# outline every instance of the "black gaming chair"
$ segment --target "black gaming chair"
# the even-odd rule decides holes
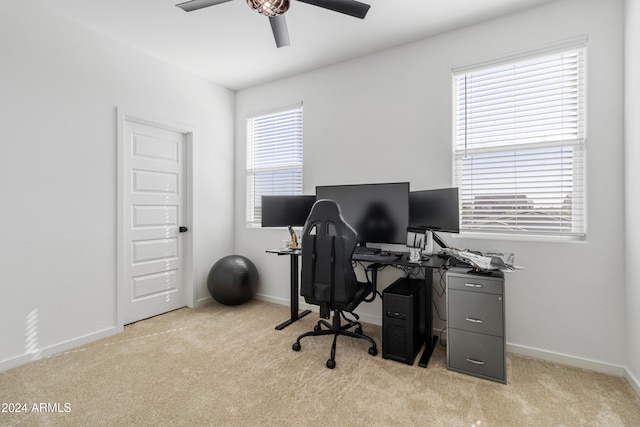
[[[302,231],[302,276],[301,293],[307,303],[320,306],[320,319],[312,331],[300,335],[291,348],[298,352],[301,348],[300,340],[308,336],[334,335],[330,358],[325,365],[332,370],[335,366],[336,338],[341,335],[370,341],[369,355],[377,356],[377,347],[375,341],[362,333],[362,325],[358,321],[358,316],[353,312],[362,301],[372,302],[376,295],[375,274],[372,281],[358,282],[352,264],[352,257],[357,241],[357,235],[353,228],[342,217],[338,204],[332,200],[318,200],[313,206]],[[346,311],[356,318],[352,321],[345,316]],[[333,320],[331,324],[323,319],[329,319],[333,310]],[[348,323],[341,325],[341,318]]]

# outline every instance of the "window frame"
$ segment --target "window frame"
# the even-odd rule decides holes
[[[261,203],[260,199],[262,195],[301,195],[303,188],[303,148],[304,144],[303,131],[303,103],[297,103],[248,115],[246,122],[246,163],[245,184],[246,198],[245,221],[246,227],[253,228],[261,227]],[[260,134],[262,129],[268,132],[263,134],[262,146],[259,150],[261,154],[256,154],[256,134]],[[257,184],[257,177],[260,175],[272,178]],[[272,129],[266,129],[271,126],[276,126]],[[272,181],[270,186],[266,181]],[[263,187],[259,190],[256,186]]]
[[[587,233],[586,143],[587,135],[587,36],[581,36],[481,62],[452,68],[452,184],[460,189],[460,233],[470,237],[478,237],[496,235],[511,238],[530,238],[550,240],[562,239],[575,240],[585,240]],[[462,106],[458,99],[458,78],[475,73],[480,74],[492,69],[496,70],[510,65],[514,66],[567,52],[577,52],[577,89],[576,138],[565,140],[563,135],[559,139],[524,142],[516,137],[509,143],[501,142],[478,143],[470,149],[466,142],[467,131],[474,126],[467,127],[467,118],[460,119],[459,112],[463,111],[467,115],[467,105]],[[489,157],[497,158],[500,153],[522,153],[528,150],[547,150],[554,146],[556,151],[565,150],[571,153],[571,167],[567,168],[571,175],[571,193],[577,196],[571,199],[570,209],[577,208],[567,215],[558,207],[560,198],[556,199],[555,210],[560,209],[560,214],[549,221],[540,217],[548,213],[535,204],[530,212],[519,211],[519,198],[525,192],[516,192],[507,204],[510,213],[504,213],[504,218],[511,217],[511,222],[506,223],[482,224],[482,221],[473,222],[473,209],[480,207],[479,212],[487,213],[489,208],[481,203],[475,206],[479,192],[473,188],[474,182],[481,181],[476,177],[472,177],[471,181],[465,182],[462,161],[470,156],[479,156],[483,153]],[[514,160],[512,185],[516,189],[520,173],[518,160]],[[525,224],[528,214],[528,225],[522,230],[508,228],[520,221]],[[460,146],[459,129],[461,122],[464,129],[464,151]],[[490,199],[498,199],[498,184],[492,184],[488,191],[497,191]],[[563,226],[563,215],[569,218],[568,232]],[[527,195],[534,194],[536,189],[544,192],[544,183],[539,185]],[[557,177],[557,182],[565,182],[560,171]],[[546,231],[541,224],[553,224]],[[468,96],[465,86],[463,101]],[[502,219],[498,214],[491,219]],[[538,173],[545,166],[538,166]],[[492,200],[485,203],[500,203]],[[554,212],[549,205],[547,211]],[[517,82],[518,77],[514,77],[512,81]],[[542,221],[537,225],[536,220]]]

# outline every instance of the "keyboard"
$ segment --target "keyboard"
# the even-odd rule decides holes
[[[381,250],[380,248],[368,247],[360,246],[356,246],[355,251],[354,249],[354,254],[359,255],[369,255],[378,254]]]
[[[373,262],[390,262],[394,261],[398,259],[403,255],[399,254],[391,254],[369,253],[360,253],[354,252],[353,259],[358,261]]]

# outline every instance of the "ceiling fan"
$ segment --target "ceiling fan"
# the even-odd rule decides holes
[[[250,8],[263,15],[268,16],[277,47],[289,46],[290,42],[286,20],[284,14],[289,8],[290,0],[246,0]],[[365,17],[370,7],[370,5],[353,0],[296,0],[298,1],[355,17],[362,19]],[[193,0],[175,5],[187,12],[193,11],[227,2],[232,0]]]

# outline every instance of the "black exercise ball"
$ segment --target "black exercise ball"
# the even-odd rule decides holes
[[[213,299],[225,305],[238,305],[246,302],[251,299],[257,290],[258,282],[258,270],[251,260],[241,255],[229,255],[217,261],[210,270],[208,277],[207,284],[209,292]]]

